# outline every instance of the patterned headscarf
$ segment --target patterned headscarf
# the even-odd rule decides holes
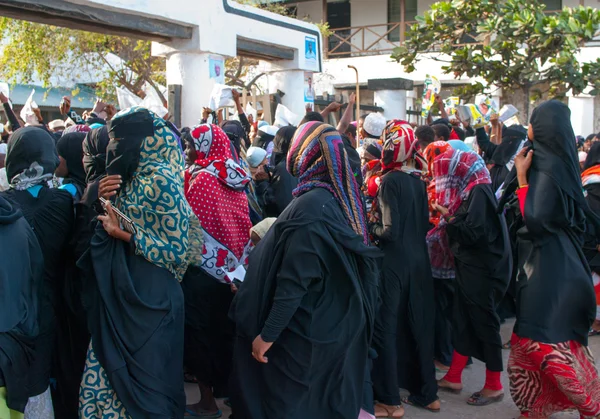
[[[423,156],[427,162],[428,174],[431,177],[433,177],[433,165],[436,158],[441,155],[445,153],[451,146],[448,142],[444,141],[435,141],[427,146],[423,152]]]
[[[297,197],[315,188],[324,188],[332,193],[345,213],[350,225],[355,232],[363,237],[364,243],[368,242],[367,228],[359,188],[354,178],[340,134],[332,126],[319,122],[312,121],[300,126],[297,130],[288,153],[287,168],[291,175],[298,178],[299,182],[297,187],[292,194]]]
[[[216,125],[203,124],[194,128],[190,131],[198,159],[187,170],[185,176],[185,191],[186,197],[194,212],[201,222],[204,240],[201,268],[218,281],[224,283],[232,282],[227,274],[240,266],[244,249],[249,240],[251,224],[249,213],[248,200],[244,190],[250,181],[249,175],[233,159],[235,151],[229,139],[222,129]]]
[[[459,209],[463,201],[467,200],[472,189],[476,186],[482,184],[491,184],[490,175],[482,158],[474,152],[464,152],[454,149],[450,149],[434,160],[434,179],[436,183],[436,199],[438,204],[448,209],[449,216],[453,216]],[[450,278],[455,276],[453,256],[450,249],[446,229],[447,223],[442,219],[438,225],[428,233],[427,238],[433,274],[435,278]]]
[[[135,242],[135,252],[156,265],[168,269],[180,281],[183,277],[189,264],[200,265],[202,238],[199,222],[184,196],[183,183],[184,160],[176,137],[163,119],[148,110],[153,119],[154,135],[145,137],[141,143],[139,161],[134,173],[117,198],[116,206],[132,220],[136,227]],[[113,122],[118,124],[118,119],[146,109],[139,107],[133,107],[122,111],[115,115]]]
[[[383,136],[384,141],[382,157],[382,166],[384,171],[395,170],[401,170],[410,173],[417,171],[421,171],[425,166],[425,160],[417,151],[418,142],[414,134],[414,130],[408,122],[401,120],[392,120],[387,125],[384,131]]]
[[[230,140],[221,128],[216,125],[203,124],[191,129],[191,134],[197,155],[196,161],[188,168],[188,172],[192,180],[202,171],[210,173],[229,187],[235,190],[244,190],[251,179],[248,173],[242,169],[238,163],[234,160]]]
[[[91,131],[92,129],[91,127],[85,124],[75,124],[65,129],[62,133],[63,136],[70,133],[80,132],[81,133],[87,133]]]

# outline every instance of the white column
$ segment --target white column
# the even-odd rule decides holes
[[[575,135],[581,135],[584,137],[594,132],[594,97],[578,96],[580,97],[568,97],[568,105],[571,111],[571,121]]]
[[[269,74],[269,91],[275,93],[278,89],[285,93],[282,99],[282,104],[295,114],[303,116],[306,112],[304,102],[304,71],[296,70],[283,70]]]
[[[212,90],[215,84],[215,80],[210,78],[209,65],[209,56],[216,57],[220,57],[215,54],[204,53],[204,52],[175,51],[167,54],[166,70],[167,84],[180,84],[182,87],[182,92],[181,105],[182,113],[181,117],[182,127],[197,125],[202,117],[202,108],[208,106]],[[223,67],[222,71],[226,71]]]
[[[384,109],[383,114],[387,120],[396,119],[406,119],[407,101],[407,92],[403,90],[379,90],[374,92],[374,99],[375,105]]]

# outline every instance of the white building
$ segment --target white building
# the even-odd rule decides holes
[[[394,47],[401,45],[405,32],[414,23],[416,15],[423,15],[436,0],[286,0],[287,4],[294,8],[298,18],[314,22],[328,21],[333,34],[324,43],[323,73],[314,76],[316,94],[337,94],[354,88],[356,74],[347,65],[353,65],[358,69],[361,92],[361,102],[383,108],[386,117],[404,117],[406,109],[418,110],[422,83],[428,73],[439,78],[444,88],[443,94],[449,95],[453,85],[470,82],[469,78],[457,80],[451,75],[443,74],[440,63],[426,58],[420,61],[415,72],[405,73],[402,66],[389,58]],[[569,104],[573,112],[573,125],[577,134],[586,135],[593,132],[600,132],[600,99],[582,95],[576,98],[569,98]],[[541,0],[549,11],[581,5],[595,7],[600,7],[600,0]],[[369,90],[373,85],[379,89],[394,86],[394,79],[408,79],[414,81],[414,89],[407,92],[400,90]],[[512,103],[519,107],[523,107],[524,99],[521,93],[504,92],[503,96],[496,97],[502,103]],[[600,42],[582,49],[581,61],[590,61],[600,57]],[[392,79],[378,85],[373,80]],[[398,81],[395,87],[402,87]]]

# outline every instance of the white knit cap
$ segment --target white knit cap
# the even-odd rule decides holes
[[[386,124],[386,120],[384,116],[378,113],[370,113],[365,119],[363,124],[363,128],[370,136],[377,137],[381,136],[385,128]]]

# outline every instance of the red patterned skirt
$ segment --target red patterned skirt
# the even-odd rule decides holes
[[[600,414],[600,382],[592,354],[587,347],[573,341],[557,344],[546,344],[519,337],[513,334],[511,342],[512,347],[508,365],[508,373],[510,381],[510,390],[512,398],[524,417],[531,418],[546,418],[555,413],[567,410],[577,410],[582,418],[595,417]]]

